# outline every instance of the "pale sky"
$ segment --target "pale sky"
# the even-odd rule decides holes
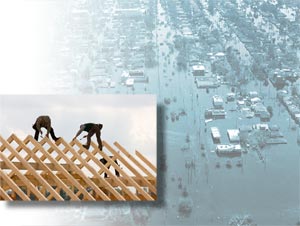
[[[29,134],[34,135],[34,131],[32,127],[37,117],[41,115],[49,115],[51,119],[56,136],[62,136],[66,141],[70,141],[75,135],[78,130],[80,125],[89,122],[103,124],[101,138],[112,145],[116,140],[132,154],[134,154],[134,150],[138,150],[149,159],[152,163],[156,165],[156,99],[155,95],[80,95],[76,96],[62,95],[2,95],[0,98],[0,135],[6,139],[13,133],[23,139]],[[83,132],[78,139],[87,134]],[[80,143],[85,143],[87,139],[83,139]],[[43,134],[44,136],[46,131],[44,128]],[[92,140],[96,142],[95,136]]]

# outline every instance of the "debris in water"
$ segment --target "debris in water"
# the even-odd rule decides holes
[[[226,163],[226,166],[229,170],[232,166],[230,161],[229,159]]]
[[[200,146],[201,150],[204,150],[205,148],[205,146],[202,142]]]
[[[168,105],[169,104],[171,103],[171,99],[169,98],[164,98],[164,103]]]
[[[190,216],[192,211],[193,203],[189,196],[188,195],[188,191],[187,193],[186,189],[185,187],[182,193],[182,197],[180,197],[179,201],[178,210],[179,216],[182,217],[186,218]]]
[[[253,222],[253,220],[251,216],[247,215],[243,216],[235,216],[231,218],[228,225],[231,226],[256,226],[257,224]]]
[[[241,160],[238,160],[238,162],[236,164],[237,167],[242,167],[242,165],[243,165]]]

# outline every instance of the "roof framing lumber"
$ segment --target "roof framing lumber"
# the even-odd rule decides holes
[[[0,134],[0,200],[12,201],[16,200],[31,201],[37,200],[44,201],[54,200],[59,201],[69,200],[74,201],[86,200],[91,201],[101,200],[106,201],[124,201],[128,200],[135,201],[139,201],[143,200],[152,201],[156,201],[156,167],[144,156],[135,150],[135,155],[130,154],[120,143],[114,142],[115,149],[106,142],[102,140],[104,149],[100,151],[96,144],[92,141],[90,150],[85,149],[77,139],[68,142],[61,138],[54,143],[47,136],[38,142],[29,134],[23,141],[16,134],[12,134],[5,140]],[[106,162],[104,165],[99,158],[104,158]],[[116,175],[112,170],[118,171],[120,175]],[[104,172],[109,177],[103,177]]]

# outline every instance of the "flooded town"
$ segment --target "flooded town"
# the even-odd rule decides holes
[[[55,11],[49,26],[48,43],[51,49],[43,78],[44,92],[59,94],[156,94],[158,103],[157,114],[157,153],[158,201],[154,203],[128,203],[87,205],[83,203],[72,206],[55,208],[55,213],[64,213],[62,217],[55,220],[76,225],[165,225],[300,225],[300,55],[300,2],[288,0],[146,0],[77,0],[73,1],[47,1],[33,4],[45,4]]]

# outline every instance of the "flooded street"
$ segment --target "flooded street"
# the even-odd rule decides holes
[[[129,1],[111,0],[98,2],[81,0],[74,3],[70,1],[52,6],[61,9],[55,13],[56,20],[50,24],[49,50],[50,60],[40,66],[45,70],[40,88],[32,92],[58,94],[156,94],[158,106],[157,159],[159,197],[157,203],[152,204],[120,203],[109,205],[101,203],[94,205],[83,203],[68,206],[69,210],[63,206],[55,206],[55,213],[65,213],[60,218],[52,219],[53,226],[62,222],[75,225],[194,225],[295,225],[300,222],[300,147],[297,143],[299,126],[278,97],[279,90],[284,91],[297,100],[300,95],[292,89],[299,86],[299,67],[300,51],[297,34],[291,34],[288,29],[297,31],[297,16],[300,12],[299,8],[286,5],[275,7],[271,1],[234,1],[222,2],[207,0],[170,0]],[[241,155],[234,157],[220,157],[217,153],[217,145],[237,145],[229,139],[228,130],[239,130],[240,134],[243,127],[251,127],[247,133],[248,139],[242,143],[241,138],[238,142],[242,147]],[[267,124],[268,128],[276,127],[276,133],[280,138],[281,144],[270,144],[279,140],[251,135],[261,132],[258,124]],[[270,115],[270,119],[265,121],[253,110],[256,106],[249,97],[251,91],[256,92],[260,102]],[[142,74],[141,78],[148,78],[147,82],[134,80],[132,84],[122,77],[123,72],[138,72]],[[285,74],[298,76],[296,81],[287,82],[279,89],[274,79],[278,73],[279,80]],[[216,127],[220,134],[220,141],[216,142],[212,136],[211,127]],[[203,76],[195,76],[193,66],[204,66]],[[222,98],[222,108],[215,107],[212,99],[217,96]],[[225,115],[214,117],[207,117],[209,109]],[[289,52],[293,52],[292,59],[284,65],[285,59]],[[283,17],[286,24],[295,22],[293,26],[285,27],[280,24]],[[235,94],[235,100],[228,100],[228,93]],[[217,81],[214,87],[206,81]],[[246,34],[245,27],[253,33]],[[294,106],[299,108],[299,103],[295,101]],[[57,30],[50,29],[54,23]],[[198,84],[205,84],[200,89]]]

